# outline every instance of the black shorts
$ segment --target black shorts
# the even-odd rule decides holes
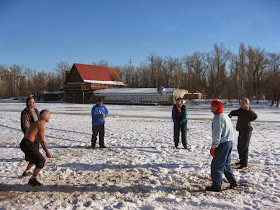
[[[43,168],[45,163],[45,159],[39,151],[38,145],[37,145],[32,142],[28,140],[23,138],[20,144],[21,151],[22,150],[25,154],[25,160],[30,162],[31,163],[37,165],[35,166],[42,169]]]

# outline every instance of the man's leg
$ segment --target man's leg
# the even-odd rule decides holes
[[[97,138],[98,130],[98,126],[92,126],[92,132],[91,147],[94,148],[95,148]]]
[[[241,145],[242,140],[242,136],[240,132],[239,133],[237,147],[238,152],[239,156],[239,161],[241,158],[241,153],[242,143]]]
[[[229,182],[229,183],[234,184],[232,183],[236,183],[236,180],[231,167],[230,165],[231,161],[231,157],[232,145],[232,141],[224,143],[225,145],[225,150],[227,150],[227,155],[224,171],[225,176]]]
[[[180,128],[180,124],[176,123],[174,123],[174,140],[175,146],[177,149],[179,142],[179,138]]]
[[[224,171],[225,163],[226,165],[227,153],[228,152],[225,148],[225,143],[221,143],[216,149],[215,153],[215,157],[212,159],[211,168],[211,172],[212,186],[217,189],[220,189],[222,184],[222,176]]]
[[[33,166],[35,164],[32,163],[30,163],[28,164],[26,169],[22,175],[23,177],[26,176],[32,175],[32,172],[31,174],[30,170]]]
[[[104,124],[103,124],[99,126],[99,142],[100,148],[106,148],[104,144],[104,137],[105,133]]]
[[[187,123],[183,123],[179,126],[181,127],[182,139],[182,143],[185,149],[187,149]]]
[[[32,176],[32,178],[36,178],[41,170],[41,168],[36,167]]]
[[[241,146],[242,144],[241,151],[240,168],[247,167],[248,163],[249,146],[251,136],[252,132],[242,132],[242,141]]]
[[[38,182],[36,178],[43,167],[44,167],[45,163],[45,159],[39,151],[35,151],[33,156],[34,158],[34,162],[35,160],[36,167],[32,176],[28,183],[29,185],[34,186],[38,186],[43,185],[39,182]]]
[[[37,165],[32,176],[28,183],[29,185],[34,186],[38,186],[43,185],[38,181],[36,180],[38,179],[36,179],[38,175],[41,170],[41,168],[38,168]]]

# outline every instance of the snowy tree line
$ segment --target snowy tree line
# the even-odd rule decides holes
[[[160,86],[187,89],[185,90],[201,92],[209,98],[239,99],[244,96],[257,100],[264,99],[272,100],[272,105],[276,102],[278,107],[280,96],[280,53],[268,53],[263,49],[250,47],[246,48],[244,44],[240,44],[239,51],[236,55],[225,48],[223,44],[214,44],[212,51],[207,53],[199,52],[195,52],[191,55],[184,56],[180,58],[170,56],[164,57],[153,54],[147,55],[147,61],[143,62],[138,66],[134,66],[132,63],[122,66],[115,66],[124,83],[128,84],[128,87],[156,87]],[[53,72],[40,72],[14,64],[8,68],[5,66],[0,66],[1,84],[0,97],[24,96],[35,94],[41,90],[53,91],[60,90],[65,79],[65,72],[70,70],[72,66],[65,62],[59,62]],[[93,61],[92,65],[109,66],[108,61],[102,60],[97,63]]]

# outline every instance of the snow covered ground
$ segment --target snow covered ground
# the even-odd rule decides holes
[[[270,107],[265,104],[252,104],[253,109],[260,116],[253,124],[254,129],[250,145],[249,168],[238,170],[234,165],[238,156],[236,148],[236,143],[238,134],[235,130],[235,137],[232,155],[232,162],[235,175],[238,181],[238,187],[234,190],[228,190],[229,184],[224,180],[221,193],[205,192],[205,186],[210,185],[210,169],[211,157],[209,153],[211,142],[211,120],[213,116],[209,108],[209,103],[188,104],[188,141],[192,147],[192,151],[187,151],[183,149],[173,149],[173,126],[171,118],[171,106],[144,106],[106,105],[109,111],[109,116],[106,120],[105,133],[105,143],[108,148],[104,149],[90,149],[91,129],[91,119],[90,112],[92,105],[71,104],[59,103],[37,103],[36,107],[40,110],[47,108],[51,111],[51,120],[46,125],[46,142],[54,157],[47,160],[45,167],[37,178],[45,185],[37,187],[27,186],[28,178],[20,178],[27,164],[24,159],[24,155],[18,146],[23,136],[20,127],[20,111],[25,107],[24,103],[7,103],[0,103],[0,209],[171,209],[280,209],[280,109]],[[225,113],[238,108],[238,104],[225,105]],[[232,118],[234,128],[236,124],[236,118]],[[45,155],[42,149],[40,151]]]

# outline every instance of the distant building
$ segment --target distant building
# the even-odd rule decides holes
[[[64,95],[64,91],[55,91],[51,92],[44,92],[40,94],[40,101],[43,102],[41,101],[48,102],[63,102]]]
[[[161,95],[160,96],[157,92],[157,88],[122,88],[120,89],[106,89],[94,91],[94,95],[97,97],[103,98],[103,99],[105,103],[124,104],[164,104],[168,105],[169,104],[174,104],[176,99],[180,97],[184,99],[189,99],[199,95],[195,95],[191,93],[190,93],[186,90],[179,89],[175,88],[166,88],[166,90],[165,94]]]
[[[116,69],[108,67],[100,66],[88,65],[75,63],[70,71],[66,76],[66,80],[63,86],[63,89],[65,93],[64,100],[65,102],[76,103],[89,103],[97,101],[92,94],[93,91],[104,89],[117,88],[121,88],[126,86],[122,81]]]

